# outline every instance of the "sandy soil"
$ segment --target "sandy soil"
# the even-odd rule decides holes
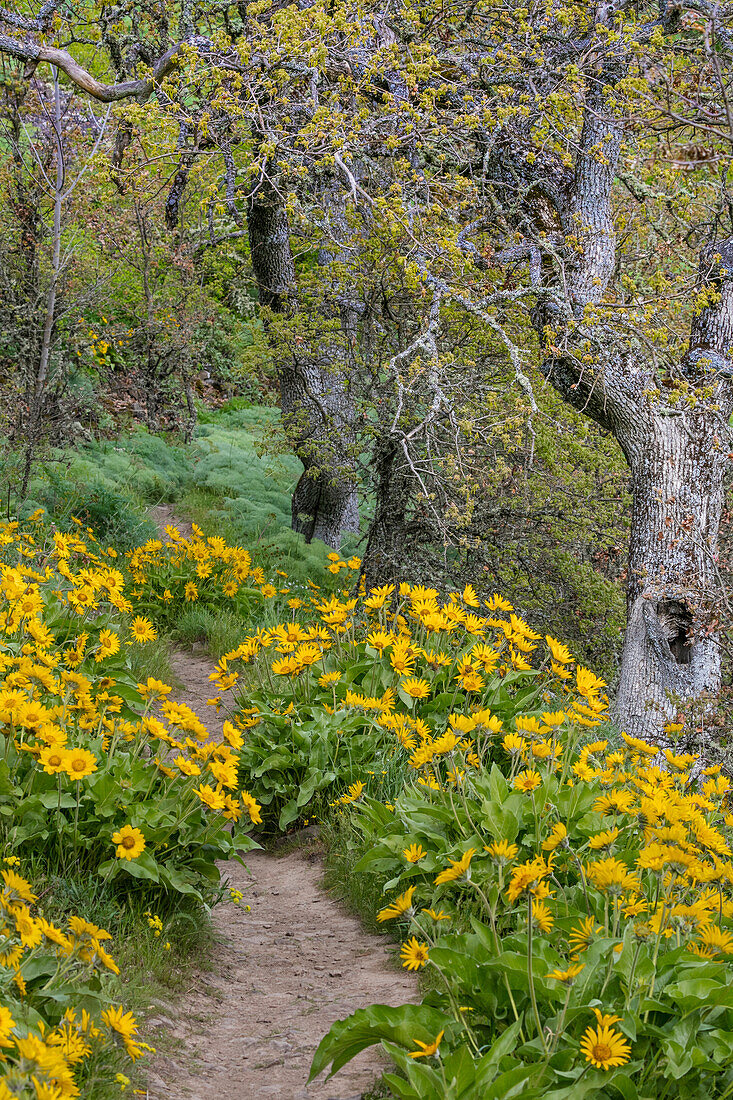
[[[188,993],[148,1022],[148,1028],[163,1027],[179,1042],[174,1054],[155,1058],[149,1077],[149,1098],[156,1100],[265,1100],[359,1100],[384,1067],[375,1049],[361,1053],[328,1084],[321,1080],[305,1085],[316,1046],[333,1022],[370,1003],[400,1004],[417,998],[416,981],[394,964],[394,949],[384,938],[365,933],[358,922],[322,889],[322,867],[316,855],[305,848],[282,855],[255,851],[247,856],[249,872],[234,861],[221,867],[233,886],[245,895],[239,907],[225,902],[211,915],[217,940],[209,970],[193,972]],[[221,719],[205,701],[213,694],[209,678],[213,663],[196,654],[174,653],[173,670],[184,687],[175,697],[193,707],[215,736],[220,736]],[[158,522],[174,519],[167,508]]]

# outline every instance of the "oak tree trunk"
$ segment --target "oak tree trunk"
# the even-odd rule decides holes
[[[632,433],[619,433],[632,473],[633,497],[627,601],[628,615],[616,710],[622,728],[638,736],[657,738],[665,722],[673,720],[681,703],[714,697],[720,687],[721,665],[718,635],[710,628],[716,585],[715,560],[723,497],[723,476],[727,453],[714,443],[720,429],[717,413],[702,408],[667,414],[641,411]]]
[[[292,526],[310,542],[316,538],[335,548],[340,548],[344,531],[359,531],[357,486],[353,453],[353,410],[346,377],[338,363],[290,353],[286,359],[276,348],[276,360],[280,387],[283,424],[287,435],[304,469],[292,498]],[[296,272],[290,245],[286,210],[273,188],[263,185],[249,200],[247,214],[250,249],[261,304],[277,314],[295,308]]]

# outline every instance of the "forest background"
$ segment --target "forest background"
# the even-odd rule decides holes
[[[234,536],[282,548],[316,569],[306,547],[314,538],[361,556],[369,585],[402,579],[504,594],[540,628],[562,638],[617,691],[622,723],[642,735],[696,707],[693,730],[724,727],[731,553],[728,440],[731,324],[726,250],[731,218],[728,8],[704,3],[477,5],[362,5],[62,3],[3,8],[0,161],[3,496],[9,515],[43,505],[61,527],[72,515],[123,528],[131,483],[148,499],[223,490]],[[211,452],[229,447],[228,473],[212,472]],[[195,445],[198,464],[175,458],[177,442]]]

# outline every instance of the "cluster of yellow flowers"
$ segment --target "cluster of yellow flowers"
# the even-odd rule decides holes
[[[0,722],[20,754],[30,756],[45,773],[68,778],[75,785],[107,765],[119,746],[133,746],[133,755],[149,755],[159,773],[171,779],[196,778],[200,782],[193,787],[201,803],[237,821],[245,810],[252,821],[258,820],[257,804],[245,794],[237,798],[236,752],[242,737],[229,722],[220,745],[210,740],[206,727],[190,708],[166,699],[172,688],[152,678],[136,687],[148,706],[135,720],[121,715],[126,709],[123,698],[113,690],[121,669],[114,663],[112,676],[105,674],[105,665],[121,652],[121,637],[117,631],[103,627],[95,637],[93,618],[111,608],[124,615],[132,608],[124,594],[124,576],[105,561],[115,550],[93,549],[94,537],[54,533],[51,548],[38,546],[34,537],[11,522],[0,528],[0,547],[10,548],[18,565],[0,565],[0,624],[7,639],[0,653]],[[49,624],[63,603],[80,619],[89,621],[90,629],[66,630],[66,639],[59,642]],[[132,642],[143,642],[156,635],[150,620],[137,616],[130,625]],[[144,849],[141,839],[132,845],[130,832],[114,836],[121,858],[133,858]],[[237,568],[249,569],[241,551]],[[78,669],[93,660],[88,676]],[[45,564],[42,573],[36,565],[41,556]],[[73,569],[74,557],[82,563]],[[96,752],[87,746],[94,741]]]
[[[213,678],[220,691],[237,683],[240,663],[253,665],[269,709],[246,708],[238,716],[242,730],[277,716],[273,737],[284,719],[301,728],[317,707],[343,726],[356,713],[367,731],[393,737],[391,753],[405,774],[405,791],[386,805],[387,815],[367,810],[358,818],[385,866],[402,850],[404,889],[378,913],[378,920],[406,922],[409,933],[401,948],[402,965],[415,971],[429,965],[432,948],[440,943],[445,967],[444,925],[455,921],[466,899],[472,913],[481,908],[500,954],[502,937],[528,936],[530,1003],[539,1041],[549,1058],[560,1033],[548,1041],[544,1024],[555,1018],[557,987],[571,994],[591,958],[598,989],[584,973],[582,985],[596,996],[631,997],[636,979],[649,996],[660,944],[687,950],[687,959],[733,962],[733,859],[728,780],[717,765],[704,767],[694,755],[666,750],[624,734],[616,744],[592,737],[609,713],[605,681],[577,663],[565,645],[549,635],[542,639],[500,595],[480,601],[471,585],[442,599],[435,589],[406,583],[326,597],[314,591],[291,621],[254,632],[222,660]],[[579,1001],[596,1018],[574,1041],[589,1065],[605,1071],[627,1063],[631,1056],[630,1039],[614,1026],[626,1018]],[[330,803],[340,811],[360,803],[371,790],[367,766],[358,779],[350,768],[345,792]],[[410,1053],[417,1058],[438,1052],[440,1037]],[[471,1023],[462,1012],[457,1021],[472,1043]],[[588,949],[600,939],[608,942],[607,957]],[[616,985],[622,973],[632,985],[620,995]],[[469,990],[459,989],[456,1003],[470,1002]],[[546,941],[532,950],[532,935]],[[521,993],[509,992],[510,1008]],[[514,826],[502,835],[505,819]]]
[[[231,546],[220,536],[205,536],[202,530],[194,523],[190,537],[184,537],[175,526],[169,525],[164,529],[168,540],[152,539],[128,554],[128,563],[135,586],[130,594],[133,601],[147,600],[174,607],[182,601],[192,603],[213,594],[233,600],[245,582],[249,588],[257,588],[266,599],[277,595],[277,588],[267,581],[262,568],[252,566],[251,555],[243,548]]]
[[[477,614],[480,603],[470,584],[441,603],[436,589],[406,583],[325,598],[313,592],[302,614],[317,615],[317,621],[303,622],[294,620],[252,633],[241,645],[222,657],[212,678],[219,693],[234,687],[240,678],[235,663],[250,664],[269,649],[278,655],[270,662],[268,675],[295,681],[312,672],[319,688],[330,689],[333,703],[321,702],[326,711],[347,708],[364,710],[376,725],[392,731],[397,742],[411,753],[411,766],[421,772],[420,782],[434,786],[440,781],[428,765],[459,748],[468,750],[468,763],[477,768],[479,758],[472,750],[476,739],[501,731],[503,721],[480,704],[483,695],[509,674],[534,671],[528,660],[542,639],[515,613],[509,602],[496,595],[483,602],[490,615]],[[544,690],[569,696],[567,718],[583,726],[596,727],[605,715],[608,701],[603,692],[604,682],[580,665],[572,671],[573,659],[564,645],[548,636],[549,658],[542,667]],[[389,683],[380,695],[365,694],[341,682],[359,646],[376,662],[373,683],[385,681],[375,673],[380,661],[389,675]],[[431,701],[436,692],[450,692],[456,712],[450,715],[450,729],[435,733],[428,722],[414,713],[414,704]],[[545,716],[544,735],[532,744],[534,760],[560,750],[552,735],[552,716]],[[527,732],[533,734],[540,730],[536,719],[527,717]],[[244,727],[256,724],[257,715],[240,715]],[[516,737],[518,753],[529,743],[522,737]],[[566,711],[554,716],[555,725],[565,720]],[[278,695],[278,681],[271,681],[271,694]],[[302,690],[310,698],[308,681],[303,680]],[[509,613],[506,618],[496,616],[501,611]]]
[[[59,1100],[80,1095],[75,1079],[75,1068],[93,1053],[93,1049],[110,1042],[122,1046],[133,1061],[152,1048],[136,1039],[137,1027],[134,1016],[120,1007],[111,1006],[100,1013],[100,1021],[95,1022],[88,1012],[68,1006],[58,1023],[52,1026],[37,1018],[38,1004],[32,1027],[23,1006],[28,994],[23,972],[35,956],[49,961],[41,970],[45,977],[44,988],[51,1002],[69,1000],[68,990],[71,985],[81,993],[85,983],[97,972],[119,973],[119,969],[103,944],[111,938],[108,932],[77,916],[68,916],[65,931],[34,912],[36,897],[29,882],[11,868],[1,871],[3,886],[0,896],[0,983],[5,1003],[0,1005],[0,1058],[3,1064],[0,1082],[0,1100],[28,1095],[26,1088],[39,1100]],[[12,974],[10,986],[5,978]]]
[[[51,869],[56,863],[109,878],[136,862],[135,875],[188,893],[199,884],[189,862],[194,855],[211,863],[234,846],[233,822],[260,822],[260,806],[248,792],[239,790],[236,753],[243,740],[237,721],[226,723],[220,744],[191,709],[170,699],[171,686],[151,677],[138,685],[129,673],[129,649],[156,637],[156,629],[144,615],[134,617],[115,549],[100,547],[89,530],[64,534],[47,530],[36,516],[29,525],[0,524],[0,745],[7,782],[2,791],[3,812],[0,839],[5,850],[44,845]],[[73,1069],[112,1038],[134,1060],[147,1048],[137,1040],[135,1019],[121,1008],[107,1008],[96,1021],[78,1007],[73,993],[97,973],[120,974],[106,946],[110,934],[78,916],[70,916],[61,930],[33,910],[34,893],[14,869],[18,856],[9,856],[0,896],[0,1096],[28,1095],[47,1100],[78,1095]],[[46,992],[67,1008],[60,1022],[56,1013],[43,1014]],[[35,955],[43,955],[44,992],[37,989]],[[234,568],[248,568],[242,551]]]

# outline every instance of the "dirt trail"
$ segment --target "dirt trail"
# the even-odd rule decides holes
[[[189,989],[176,1005],[164,1006],[169,1015],[149,1020],[149,1026],[163,1026],[182,1044],[171,1057],[156,1057],[149,1079],[149,1100],[339,1100],[359,1100],[384,1067],[376,1050],[364,1051],[327,1084],[322,1079],[306,1086],[311,1059],[319,1042],[333,1022],[370,1003],[400,1004],[417,998],[416,982],[390,960],[393,950],[382,937],[370,935],[322,889],[322,865],[315,855],[303,849],[281,856],[260,851],[247,855],[250,874],[234,861],[221,867],[232,885],[245,895],[239,907],[225,902],[211,914],[216,938],[211,970],[192,973]],[[209,676],[214,664],[194,654],[174,653],[173,671],[184,686],[175,697],[195,709],[218,740],[222,721],[206,703],[212,692]],[[163,523],[176,520],[167,509]]]

